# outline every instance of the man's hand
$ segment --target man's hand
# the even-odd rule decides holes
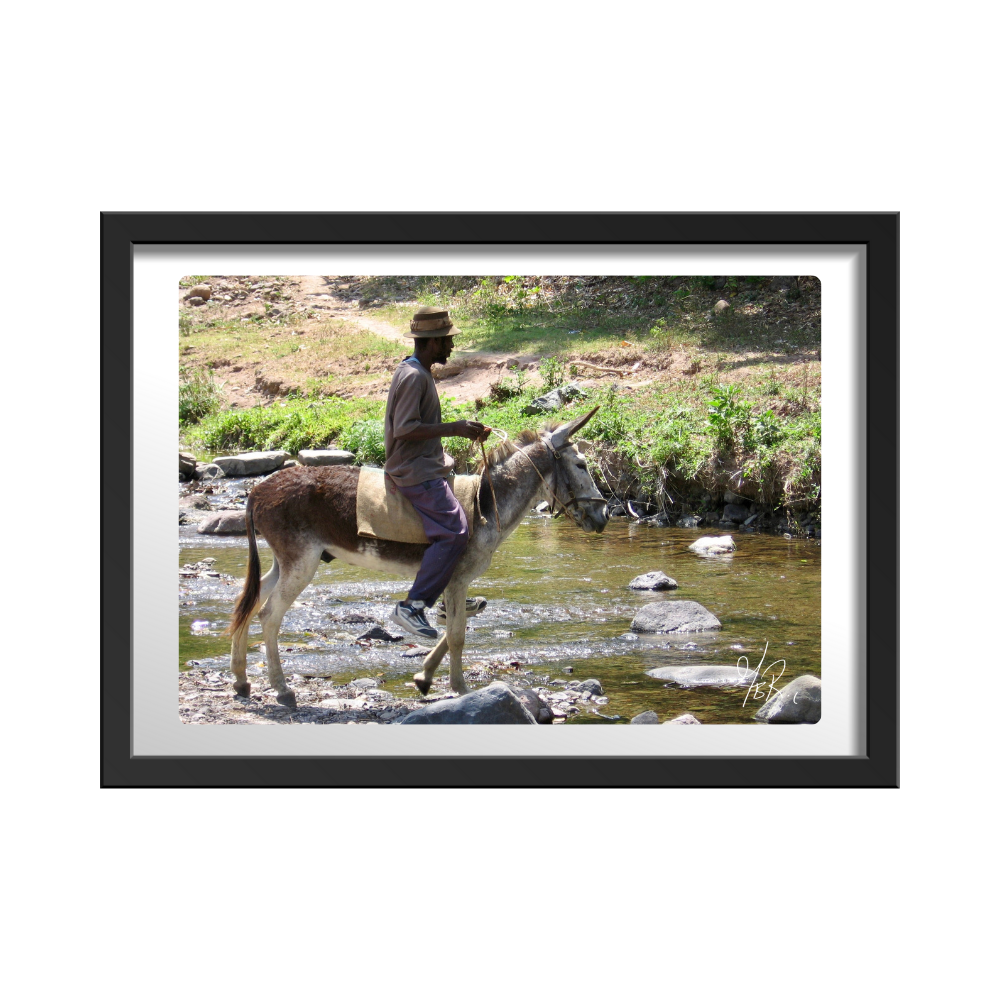
[[[462,420],[454,422],[454,436],[460,436],[465,437],[473,441],[485,441],[492,429],[478,421],[470,420]]]

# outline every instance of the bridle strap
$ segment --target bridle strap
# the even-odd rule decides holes
[[[563,513],[568,514],[570,506],[589,500],[595,500],[601,498],[578,498],[572,494],[572,488],[567,484],[567,490],[571,495],[569,501],[565,503],[558,500],[553,489],[549,487],[547,482],[525,450],[518,446],[514,441],[510,439],[509,444],[527,459],[552,499],[554,512],[559,513],[557,508],[561,506]],[[556,462],[560,459],[560,451],[569,446],[569,442],[558,449],[554,448],[549,441],[541,438],[543,444],[551,451]],[[558,463],[554,468],[554,479],[558,486]]]

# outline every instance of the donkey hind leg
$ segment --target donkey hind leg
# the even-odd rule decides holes
[[[243,627],[233,634],[231,649],[231,659],[230,668],[236,678],[233,687],[238,697],[250,697],[250,686],[246,674],[248,638],[252,620],[273,590],[279,578],[280,571],[277,559],[274,559],[269,570],[261,579],[261,588],[257,606],[247,619]]]
[[[277,702],[289,708],[296,708],[295,695],[287,685],[281,668],[278,647],[278,635],[282,619],[295,600],[312,579],[319,565],[322,547],[318,547],[297,553],[298,558],[293,562],[286,560],[282,567],[280,576],[268,599],[261,608],[259,615],[262,626],[267,663],[269,683],[276,693]]]
[[[464,646],[467,616],[465,608],[468,585],[464,583],[450,586],[446,590],[446,601],[449,613],[447,618],[446,635],[449,654],[449,664],[450,686],[460,696],[469,692],[465,684],[462,666],[462,654]]]
[[[423,661],[421,672],[414,675],[414,681],[421,694],[426,695],[429,691],[432,683],[435,670],[443,658],[444,654],[448,649],[448,638],[446,633],[437,643]]]

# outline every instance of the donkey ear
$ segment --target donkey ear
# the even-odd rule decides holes
[[[551,441],[554,448],[559,448],[564,446],[568,442],[572,435],[581,429],[593,416],[600,407],[596,405],[589,413],[568,424],[563,425],[552,432]]]

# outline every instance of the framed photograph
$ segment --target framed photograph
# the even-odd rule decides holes
[[[898,499],[898,213],[497,214],[359,213],[107,213],[102,215],[102,378],[132,387],[129,415],[107,394],[102,415],[102,787],[898,787],[898,534],[868,531],[869,511]],[[129,549],[122,544],[122,467],[129,469]]]

